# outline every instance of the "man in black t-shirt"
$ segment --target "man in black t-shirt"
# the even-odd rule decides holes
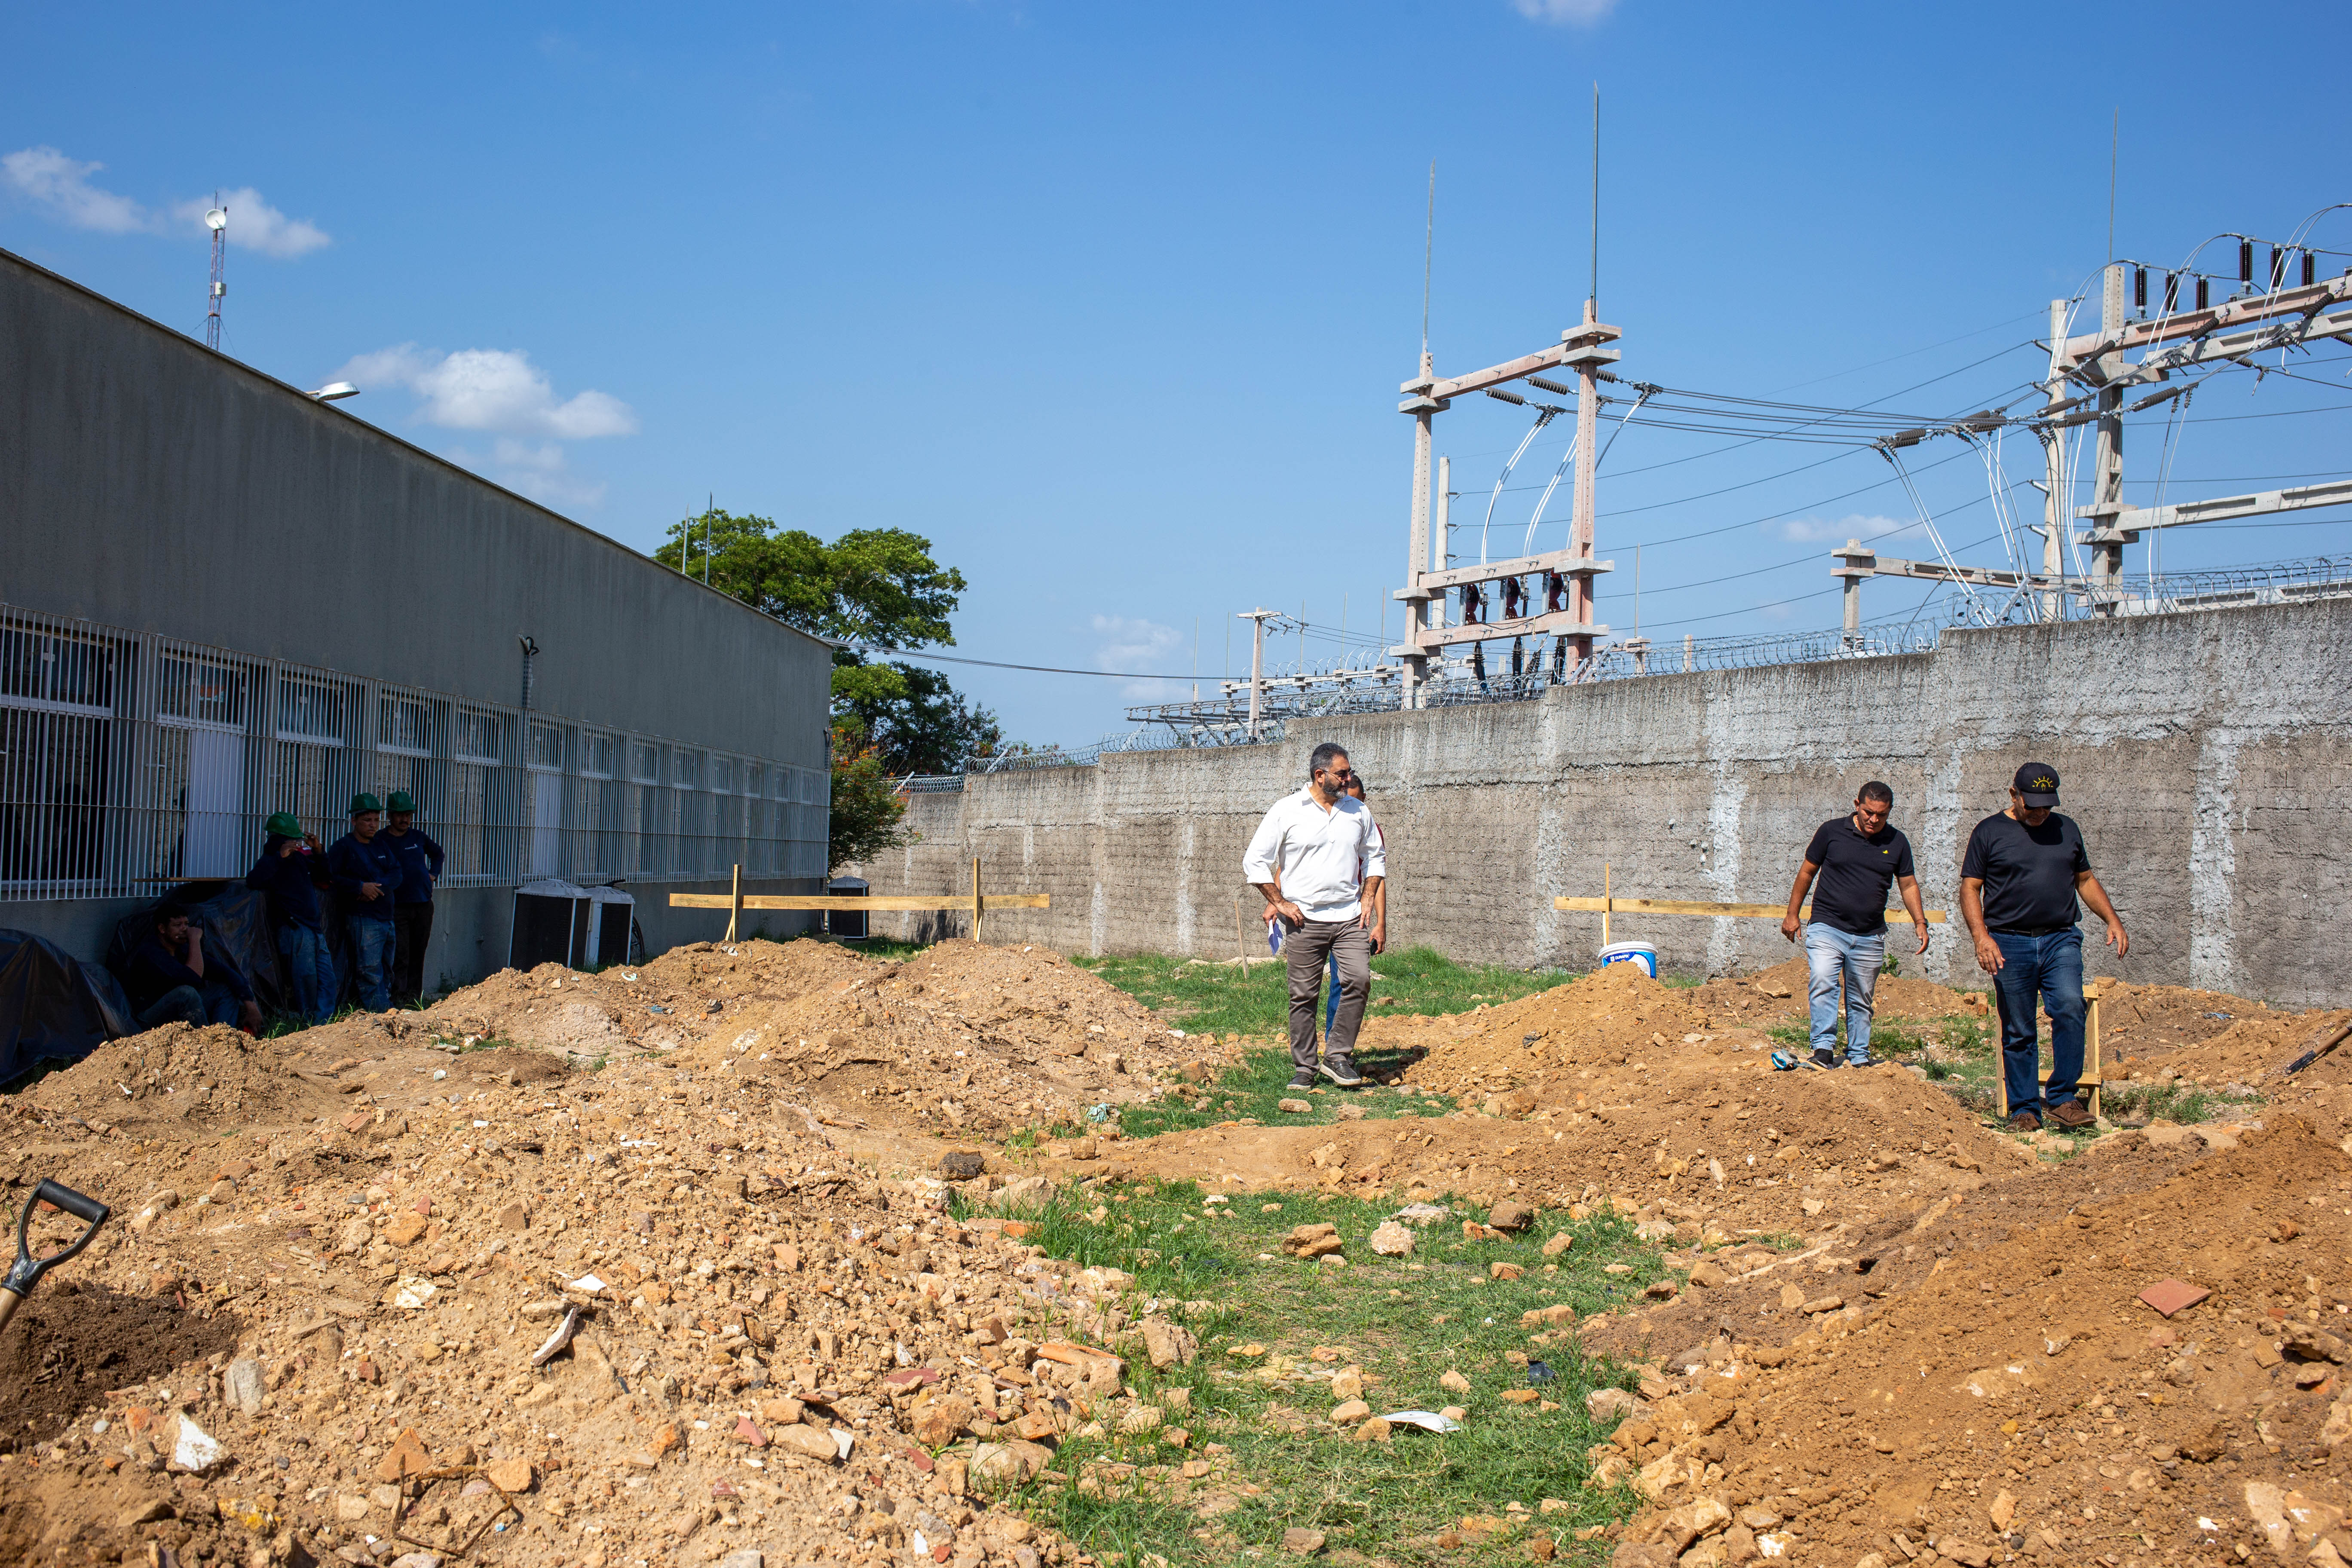
[[[2070,1131],[2088,1126],[2095,1119],[2076,1097],[2086,1034],[2077,895],[2106,923],[2106,940],[2120,958],[2127,952],[2128,939],[2108,897],[2094,874],[2079,826],[2057,812],[2059,782],[2055,769],[2030,762],[2013,776],[2010,810],[1980,820],[1970,836],[1962,865],[1961,904],[1980,968],[1991,977],[2001,1026],[2004,1077],[2011,1131],[2036,1131],[2045,1118]],[[2051,1018],[2052,1069],[2046,1088],[2039,1082],[2037,1005]]]
[[[1825,822],[1815,832],[1794,881],[1781,930],[1792,942],[1802,930],[1810,976],[1811,1066],[1828,1069],[1839,1064],[1835,1046],[1841,984],[1844,994],[1846,1066],[1875,1066],[1868,1051],[1874,981],[1885,957],[1886,901],[1891,885],[1899,883],[1903,902],[1917,931],[1919,952],[1927,951],[1928,933],[1908,839],[1887,823],[1893,802],[1891,787],[1874,779],[1863,786],[1851,815]],[[1801,913],[1809,887],[1815,889],[1810,920]]]

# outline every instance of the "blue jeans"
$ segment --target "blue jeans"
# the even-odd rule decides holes
[[[290,922],[277,928],[277,944],[287,972],[290,992],[288,1012],[320,1024],[331,1021],[339,994],[336,972],[326,936],[305,926]]]
[[[2001,1027],[2002,1062],[2010,1113],[2038,1110],[2042,1113],[2076,1097],[2084,1055],[2086,1005],[2083,993],[2082,939],[2079,928],[2068,928],[2041,937],[1990,931],[2004,963],[1992,985]],[[2046,1088],[2038,1081],[2037,1001],[2051,1019],[2052,1070]]]
[[[1334,951],[1327,963],[1328,998],[1325,1013],[1324,1033],[1327,1039],[1338,1012],[1342,989],[1338,966],[1338,955]]]
[[[1859,936],[1816,920],[1804,926],[1803,940],[1810,977],[1809,994],[1811,1047],[1835,1053],[1841,977],[1844,983],[1845,1051],[1847,1062],[1857,1065],[1867,1062],[1874,985],[1885,954],[1885,931]]]
[[[345,917],[357,975],[359,1005],[369,1012],[383,1012],[390,1008],[389,984],[394,963],[396,937],[394,921],[352,915]]]
[[[165,1023],[178,1021],[200,1027],[207,1024],[234,1024],[238,1020],[243,1002],[227,986],[209,982],[201,988],[185,984],[167,992],[137,1015],[137,1021],[145,1028],[156,1028]]]

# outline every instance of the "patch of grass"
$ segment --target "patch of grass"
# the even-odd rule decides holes
[[[1146,954],[1070,959],[1191,1032],[1286,1036],[1288,1013],[1286,966],[1280,958],[1260,958],[1261,942],[1246,968]],[[1385,952],[1374,958],[1369,1017],[1468,1012],[1482,1002],[1501,1003],[1539,992],[1576,978],[1574,973],[1557,971],[1524,972],[1494,965],[1460,964],[1428,947]]]
[[[1128,1363],[1139,1403],[1162,1405],[1170,1388],[1189,1390],[1192,1412],[1166,1415],[1162,1432],[1069,1437],[1058,1450],[1052,1473],[1021,1486],[1018,1503],[1092,1553],[1160,1554],[1173,1563],[1223,1562],[1272,1553],[1286,1527],[1321,1529],[1334,1549],[1399,1563],[1523,1560],[1531,1536],[1552,1536],[1566,1559],[1604,1557],[1607,1542],[1575,1543],[1570,1531],[1626,1518],[1635,1501],[1627,1491],[1588,1492],[1586,1448],[1609,1434],[1583,1410],[1588,1391],[1632,1384],[1630,1369],[1580,1353],[1572,1331],[1520,1329],[1519,1313],[1559,1303],[1581,1315],[1620,1304],[1664,1274],[1656,1254],[1611,1216],[1573,1223],[1555,1212],[1517,1240],[1464,1242],[1457,1220],[1478,1210],[1454,1202],[1454,1215],[1418,1231],[1412,1258],[1380,1258],[1363,1242],[1394,1205],[1339,1195],[1236,1192],[1213,1205],[1193,1182],[1097,1184],[1063,1194],[1036,1221],[1027,1239],[1081,1265],[1111,1265],[1139,1277],[1134,1295],[1184,1321],[1202,1340],[1194,1363],[1157,1372],[1139,1354]],[[1463,1428],[1443,1436],[1400,1426],[1390,1444],[1360,1443],[1328,1425],[1332,1373],[1360,1366],[1373,1412],[1465,1406]],[[1346,1268],[1289,1259],[1278,1244],[1295,1225],[1328,1220],[1348,1241]],[[1471,1514],[1511,1521],[1478,1546],[1442,1554],[1433,1538]],[[1504,1391],[1530,1387],[1530,1370],[1507,1359],[1514,1351],[1545,1363],[1550,1378],[1533,1385],[1550,1407],[1504,1403]],[[1547,1274],[1540,1244],[1565,1229],[1574,1242]],[[1210,1459],[1212,1474],[1188,1482],[1169,1469],[1196,1457]],[[1488,1264],[1501,1259],[1527,1269],[1519,1279],[1490,1280]],[[1472,1384],[1468,1394],[1445,1391],[1437,1379],[1456,1369]],[[1184,1427],[1192,1441],[1181,1449],[1166,1439],[1164,1427]],[[1569,1504],[1551,1515],[1535,1511],[1545,1497]],[[1311,1358],[1318,1346],[1340,1352],[1321,1363]]]
[[[1360,1066],[1373,1081],[1359,1090],[1341,1090],[1325,1081],[1316,1089],[1297,1092],[1287,1088],[1294,1065],[1286,1045],[1249,1047],[1211,1083],[1190,1094],[1170,1094],[1155,1100],[1122,1109],[1119,1128],[1129,1137],[1143,1137],[1233,1121],[1254,1121],[1267,1125],[1323,1125],[1339,1121],[1342,1107],[1360,1112],[1362,1121],[1446,1114],[1456,1108],[1456,1102],[1377,1080],[1401,1074],[1407,1059],[1400,1054],[1367,1049],[1359,1052]],[[1280,1100],[1304,1100],[1314,1109],[1304,1114],[1280,1110]]]

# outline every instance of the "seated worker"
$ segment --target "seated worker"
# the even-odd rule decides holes
[[[325,922],[325,907],[320,891],[326,884],[325,854],[317,838],[302,830],[297,818],[283,811],[268,818],[265,849],[246,879],[247,888],[267,894],[277,946],[284,963],[289,983],[288,1010],[294,1016],[322,1024],[331,1020],[339,989]]]
[[[227,959],[204,954],[202,932],[181,908],[161,904],[153,912],[152,932],[132,949],[123,980],[138,1022],[149,1029],[174,1020],[194,1025],[236,1023],[249,1033],[257,1034],[263,1019],[250,985]]]

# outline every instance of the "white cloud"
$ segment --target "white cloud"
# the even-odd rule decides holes
[[[142,233],[205,236],[205,214],[216,205],[213,198],[193,198],[173,204],[168,212],[151,210],[136,200],[99,187],[89,179],[105,165],[74,159],[46,144],[0,156],[0,184],[70,226],[113,234]],[[222,193],[217,204],[228,208],[227,243],[279,258],[294,258],[331,243],[329,236],[309,220],[290,219],[250,186]]]
[[[1566,26],[1589,26],[1602,20],[1614,10],[1618,0],[1511,0],[1514,9],[1528,19]]]
[[[368,390],[403,386],[423,397],[420,417],[442,427],[524,437],[583,439],[635,434],[639,426],[631,407],[613,396],[592,389],[559,402],[546,374],[531,363],[527,353],[510,350],[472,349],[446,354],[407,343],[356,357],[333,374]]]
[[[101,163],[81,163],[46,144],[0,156],[0,182],[68,226],[110,233],[131,233],[149,228],[152,222],[137,202],[90,184],[88,176],[103,169]]]
[[[1841,519],[1810,518],[1785,520],[1776,524],[1776,531],[1788,542],[1801,543],[1827,542],[1839,545],[1851,539],[1868,542],[1875,537],[1889,538],[1917,531],[1918,524],[1876,514],[1850,514]]]
[[[1094,658],[1097,668],[1107,670],[1154,671],[1161,668],[1183,649],[1183,636],[1178,629],[1144,619],[1115,616],[1095,615],[1090,624],[1099,638]],[[1134,698],[1153,697],[1170,699],[1173,683],[1162,681],[1131,681],[1125,683],[1124,694]]]
[[[213,198],[193,198],[173,205],[171,216],[176,226],[205,231],[205,214],[216,205],[226,209],[228,216],[226,236],[228,244],[283,259],[295,258],[332,243],[329,236],[308,220],[290,219],[250,186],[221,193],[216,203]]]

